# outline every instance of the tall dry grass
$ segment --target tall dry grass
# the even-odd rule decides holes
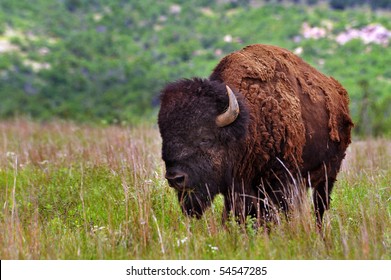
[[[56,206],[51,204],[43,205],[40,201],[45,197],[45,203],[57,194],[60,199],[68,195],[72,198],[60,211],[80,203],[78,210],[84,235],[92,235],[108,227],[93,224],[89,219],[86,205],[88,193],[97,176],[109,175],[115,182],[114,188],[119,201],[124,205],[124,220],[117,235],[121,235],[121,239],[128,241],[132,225],[139,225],[137,230],[140,243],[145,245],[149,237],[147,227],[152,226],[149,220],[151,208],[150,204],[153,182],[159,175],[160,137],[155,129],[145,127],[125,128],[112,126],[103,128],[79,125],[67,122],[53,122],[41,124],[22,119],[14,121],[4,121],[0,123],[0,151],[1,191],[0,196],[2,208],[1,229],[2,258],[40,258],[42,254],[42,239],[47,237],[44,227],[49,223],[58,223],[58,227],[65,226],[60,222],[67,219],[53,217],[47,218],[47,213],[55,210],[46,208]],[[70,178],[74,186],[65,185]],[[129,212],[137,210],[137,215],[130,215]],[[76,190],[70,193],[70,188]],[[63,194],[60,189],[65,189]]]
[[[161,146],[159,133],[156,128],[148,126],[131,128],[117,127],[97,127],[57,121],[40,123],[20,119],[0,122],[0,255],[2,259],[236,259],[258,258],[277,259],[391,259],[391,167],[391,141],[383,139],[354,142],[350,147],[335,189],[331,209],[326,215],[323,236],[317,234],[311,200],[300,201],[300,207],[291,211],[289,222],[282,217],[269,234],[252,228],[253,221],[248,221],[247,226],[240,226],[234,221],[229,221],[224,227],[221,223],[223,200],[219,196],[201,220],[192,220],[182,215],[174,191],[168,187],[164,179],[160,150]]]

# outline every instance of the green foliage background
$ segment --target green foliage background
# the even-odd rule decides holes
[[[389,46],[370,44],[355,40],[341,46],[332,38],[349,27],[361,28],[375,22],[391,30],[391,13],[386,10],[375,10],[370,8],[390,8],[389,1],[351,1],[347,4],[338,6],[340,1],[329,1],[334,10],[324,1],[261,1],[164,1],[60,0],[56,1],[46,0],[1,0],[0,5],[0,40],[7,40],[14,46],[14,51],[0,52],[0,119],[23,115],[45,120],[55,117],[85,122],[124,123],[138,123],[145,120],[155,120],[158,103],[159,90],[168,82],[179,78],[197,76],[207,77],[218,62],[224,55],[253,43],[275,44],[293,51],[301,46],[303,58],[322,72],[333,76],[347,88],[351,97],[351,113],[356,124],[355,133],[361,135],[391,135],[391,50]],[[329,22],[334,25],[329,37],[316,40],[299,37],[304,21],[313,26],[323,26]],[[232,36],[232,42],[223,41],[226,35]],[[357,7],[356,3],[365,5]]]

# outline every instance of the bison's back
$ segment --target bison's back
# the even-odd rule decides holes
[[[263,162],[267,162],[271,157],[281,157],[287,161],[302,164],[302,171],[312,171],[319,169],[321,164],[330,161],[333,156],[338,163],[335,169],[339,169],[340,162],[343,158],[347,146],[350,142],[350,132],[352,124],[349,114],[347,92],[335,79],[324,75],[287,50],[278,47],[266,45],[251,45],[222,59],[210,76],[211,80],[220,80],[237,90],[246,97],[251,119],[250,132],[255,142],[255,152],[259,154]]]

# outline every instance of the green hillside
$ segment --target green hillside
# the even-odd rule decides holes
[[[23,116],[46,120],[54,117],[85,122],[122,123],[138,123],[145,120],[154,121],[158,104],[159,91],[165,83],[183,77],[201,76],[205,78],[224,55],[250,44],[259,43],[279,45],[297,53],[318,69],[338,79],[349,91],[351,98],[351,113],[356,124],[355,133],[361,135],[391,135],[391,50],[387,35],[391,36],[391,13],[387,10],[376,10],[367,5],[347,9],[349,4],[338,6],[338,1],[330,1],[334,10],[324,1],[312,6],[302,5],[319,1],[139,1],[70,0],[54,1],[46,0],[28,1],[1,0],[0,8],[0,118]],[[369,32],[382,31],[383,41],[379,42],[358,38],[341,43],[344,35]],[[371,1],[373,8],[390,8],[389,1]],[[368,1],[356,1],[364,4]],[[302,2],[297,5],[290,2]],[[381,3],[377,7],[373,3]]]

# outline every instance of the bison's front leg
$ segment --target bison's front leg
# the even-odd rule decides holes
[[[248,218],[256,219],[256,227],[263,225],[265,221],[264,216],[263,209],[264,209],[262,200],[259,197],[257,193],[250,193],[231,191],[229,194],[225,195],[224,203],[223,218],[223,223],[226,223],[230,217],[230,216],[234,217],[239,224],[245,224]]]

